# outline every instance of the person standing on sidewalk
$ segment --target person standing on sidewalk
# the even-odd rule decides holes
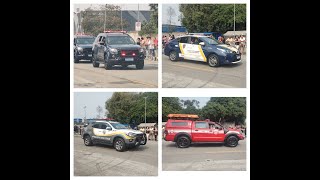
[[[155,61],[157,61],[158,53],[158,40],[157,35],[154,39],[154,51]]]

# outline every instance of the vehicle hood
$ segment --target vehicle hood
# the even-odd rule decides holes
[[[228,129],[228,133],[240,133],[241,131],[237,129],[229,128]]]
[[[219,44],[215,46],[217,47],[226,49],[230,49],[229,50],[237,52],[238,50],[236,48],[229,45],[223,44]]]
[[[86,48],[92,48],[92,44],[78,44],[77,47]]]
[[[125,133],[127,133],[131,132],[137,134],[143,134],[143,132],[137,130],[129,129],[121,129],[117,130],[117,131]]]
[[[110,45],[109,47],[118,49],[119,50],[137,50],[141,48],[141,46],[139,45],[134,45],[130,44],[132,45]]]

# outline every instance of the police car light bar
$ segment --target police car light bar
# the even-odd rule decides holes
[[[117,30],[119,31],[115,30],[106,30],[108,31],[104,31],[104,33],[128,33],[125,31]]]

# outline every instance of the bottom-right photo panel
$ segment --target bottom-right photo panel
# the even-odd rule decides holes
[[[162,97],[162,171],[246,171],[246,149],[247,144],[246,111],[246,97]]]

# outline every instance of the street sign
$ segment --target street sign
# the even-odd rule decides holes
[[[141,22],[136,22],[135,25],[135,30],[137,31],[141,31]]]

